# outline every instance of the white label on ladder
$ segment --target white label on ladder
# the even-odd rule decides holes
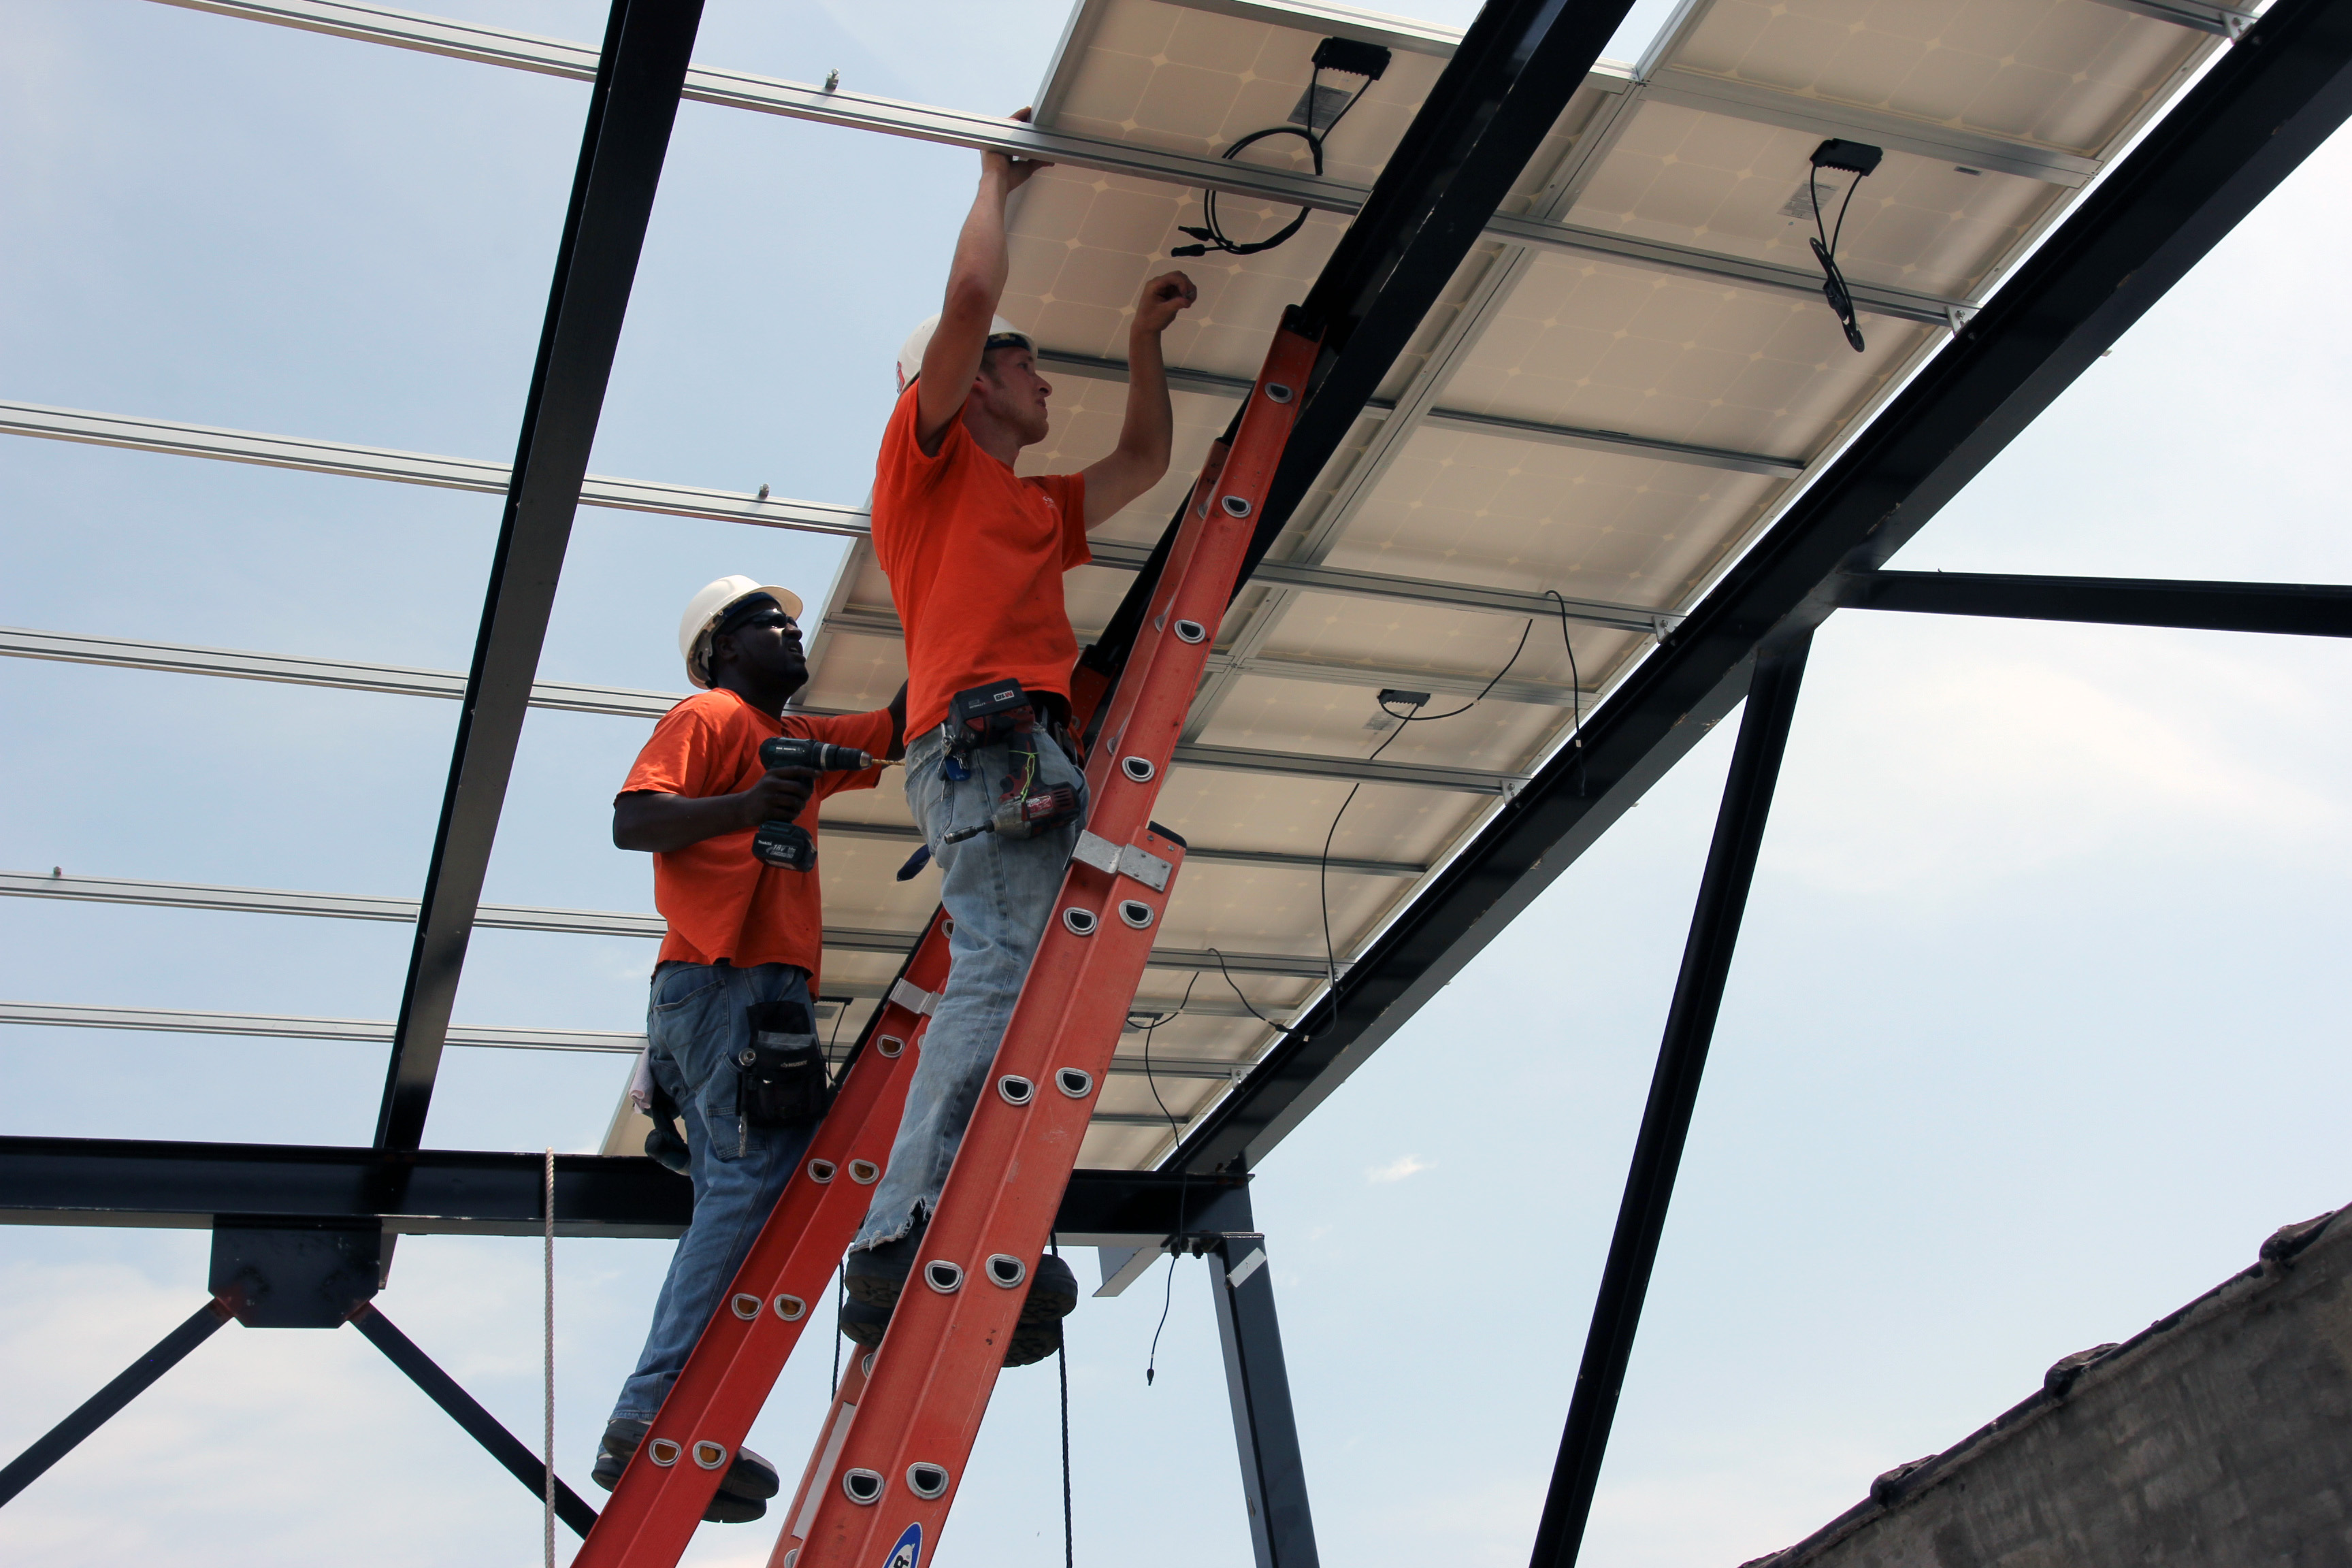
[[[1156,891],[1165,891],[1171,870],[1171,863],[1135,846],[1117,846],[1092,832],[1082,830],[1071,858],[1111,875],[1125,875]]]
[[[933,1012],[939,999],[937,994],[927,992],[900,978],[894,984],[888,1000],[919,1016],[929,1016]]]
[[[792,1526],[792,1537],[804,1540],[814,1522],[819,1505],[831,1483],[833,1474],[858,1407],[845,1403],[841,1407],[833,1430],[828,1434],[816,1470],[810,1478],[803,1509]]]
[[[1228,1287],[1237,1289],[1266,1263],[1266,1254],[1261,1246],[1255,1248],[1239,1264],[1235,1266],[1227,1273]]]

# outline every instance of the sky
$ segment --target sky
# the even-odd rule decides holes
[[[2352,1200],[2340,1110],[2352,1088],[2341,994],[2352,652],[2327,641],[1852,614],[1828,623],[1815,647],[1584,1558],[1601,1568],[1737,1563],[1794,1541],[1853,1502],[1880,1470],[1948,1446],[2032,1390],[2060,1355],[2127,1335],[2245,1265],[2271,1229]],[[497,459],[512,451],[587,88],[128,0],[0,0],[0,397]],[[1731,744],[1724,724],[1260,1167],[1257,1178],[1321,1551],[1329,1562],[1523,1563],[1549,1470]],[[2281,189],[1896,558],[1906,568],[2335,582],[2352,580],[2337,453],[2352,414],[2340,281],[2352,147],[2339,137]],[[592,468],[848,503],[863,496],[898,339],[930,306],[973,172],[969,153],[689,104],[682,109]],[[420,885],[456,717],[453,704],[15,660],[0,670],[0,868],[412,896]],[[536,1505],[354,1333],[226,1330],[5,1510],[0,1556],[58,1567],[537,1561]],[[20,439],[0,443],[0,624],[447,668],[468,659],[499,499]],[[1203,1264],[1186,1260],[1069,1321],[1077,1554],[1084,1563],[1245,1563],[1249,1550]],[[0,997],[383,1018],[395,1009],[409,937],[401,926],[0,900]],[[365,1142],[383,1067],[373,1047],[15,1027],[0,1031],[5,1133]],[[0,1232],[0,1452],[31,1441],[204,1300],[204,1234],[26,1227]],[[698,60],[955,107],[1012,109],[1034,92],[1064,16],[1060,4],[710,3]],[[671,689],[676,605],[724,571],[823,586],[838,547],[725,524],[583,510],[541,669],[545,679]],[[614,719],[531,714],[485,897],[561,907],[646,908],[646,863],[610,848],[604,810],[640,732]],[[405,1238],[381,1308],[528,1441],[540,1430],[540,1251],[531,1240]],[[559,1468],[583,1492],[596,1431],[640,1340],[668,1244],[578,1240],[558,1245]],[[445,1063],[428,1137],[442,1147],[593,1149],[622,1085],[615,1058],[457,1050]],[[1003,1378],[940,1559],[973,1566],[1051,1562],[1061,1521],[1055,1378],[1044,1368]],[[642,1017],[643,943],[486,931],[475,939],[457,1016],[472,1022],[629,1029]],[[830,1369],[812,1336],[749,1439],[791,1474],[807,1453]],[[562,37],[596,37],[599,6],[450,0],[448,11]],[[709,1526],[689,1563],[762,1563],[772,1531]],[[1612,53],[1630,57],[1664,15],[1643,6]]]

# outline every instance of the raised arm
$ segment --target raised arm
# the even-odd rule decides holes
[[[1119,442],[1112,453],[1085,470],[1086,526],[1091,531],[1156,484],[1169,467],[1172,433],[1172,413],[1166,381],[1160,336],[1179,313],[1196,301],[1197,289],[1188,276],[1178,270],[1153,279],[1144,285],[1129,331],[1128,396]]]
[[[981,364],[989,331],[1005,285],[1009,269],[1003,213],[1008,196],[1046,163],[989,151],[982,154],[982,173],[974,202],[960,234],[939,323],[925,351],[918,387],[917,438],[926,455],[936,455],[949,425],[961,415]],[[1010,118],[1026,122],[1033,111],[1024,107]]]

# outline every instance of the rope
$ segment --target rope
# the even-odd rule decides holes
[[[1063,1343],[1057,1348],[1060,1391],[1061,1446],[1066,1557],[1066,1568],[1075,1568],[1075,1558],[1068,1387],[1066,1352],[1066,1321],[1065,1318]],[[1059,1258],[1058,1235],[1049,1237],[1054,1255]]]
[[[554,1266],[554,1192],[555,1155],[551,1147],[545,1151],[543,1171],[543,1205],[544,1220],[543,1272],[544,1279],[543,1354],[544,1388],[543,1413],[544,1481],[543,1550],[546,1568],[555,1568],[556,1472],[554,1467],[555,1429]]]

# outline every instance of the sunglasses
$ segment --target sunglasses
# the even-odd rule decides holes
[[[778,608],[755,612],[727,629],[731,632],[758,627],[775,627],[784,629],[795,629],[799,624],[791,616]]]

